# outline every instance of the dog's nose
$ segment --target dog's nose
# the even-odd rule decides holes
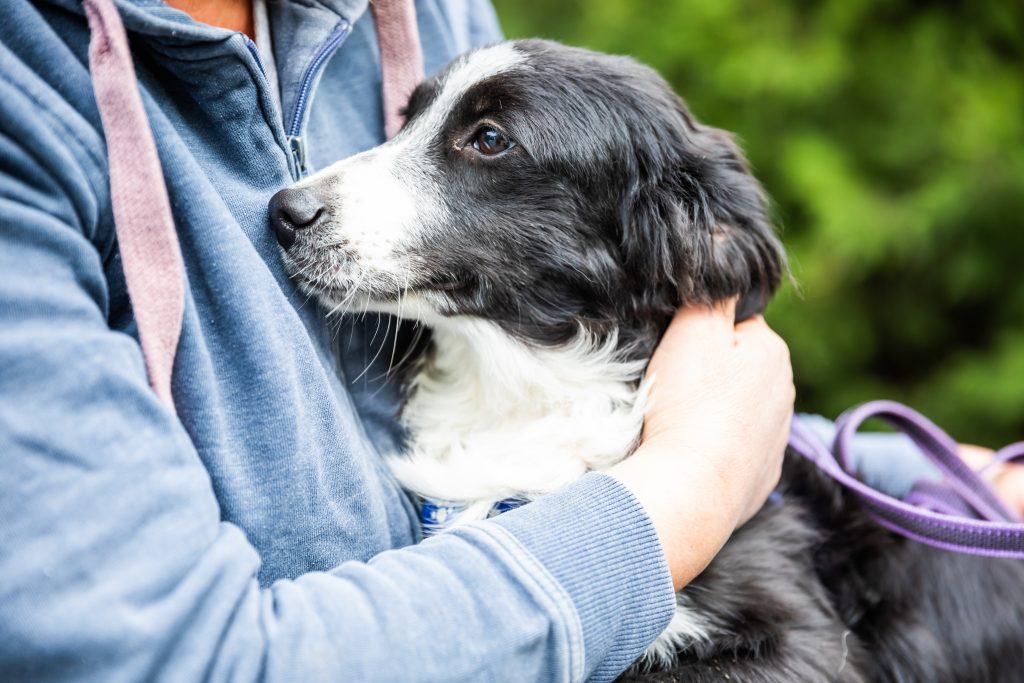
[[[312,191],[304,189],[294,189],[288,188],[277,192],[271,199],[269,203],[269,220],[278,242],[285,250],[293,245],[296,239],[296,231],[309,227],[314,224],[324,211],[324,207]]]

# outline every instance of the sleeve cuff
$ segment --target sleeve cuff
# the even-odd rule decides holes
[[[578,616],[584,651],[584,669],[594,681],[612,680],[637,658],[668,624],[675,610],[675,598],[670,573],[653,525],[641,504],[628,489],[614,478],[600,473],[590,473],[574,483],[530,504],[504,514],[492,521],[512,534],[546,569],[570,597]]]

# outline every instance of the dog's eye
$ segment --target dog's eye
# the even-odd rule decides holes
[[[483,127],[476,132],[472,141],[472,147],[482,154],[489,156],[494,156],[506,151],[515,146],[515,143],[502,133],[491,127]]]

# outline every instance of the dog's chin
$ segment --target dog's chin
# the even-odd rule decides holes
[[[344,302],[352,300],[358,297],[361,302],[367,298],[369,292],[363,292],[346,282],[322,282],[311,280],[301,277],[295,277],[294,280],[300,292],[319,301],[326,306],[338,306]]]
[[[301,292],[317,300],[327,308],[341,312],[381,311],[386,307],[397,304],[402,299],[402,293],[398,290],[385,287],[365,287],[356,282],[337,279],[328,282],[312,281],[296,277],[297,286]]]
[[[312,279],[296,273],[292,277],[301,293],[319,302],[332,315],[374,313],[387,313],[405,319],[426,323],[437,323],[456,312],[449,293],[430,286],[411,286],[395,287],[393,277],[379,277]]]

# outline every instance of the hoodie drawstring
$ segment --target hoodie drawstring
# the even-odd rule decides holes
[[[125,278],[135,318],[149,382],[159,399],[174,413],[171,378],[183,318],[185,273],[166,187],[153,135],[141,100],[124,26],[113,0],[83,0],[90,30],[89,67],[107,147],[112,209]],[[401,109],[424,74],[413,0],[371,0],[380,51],[385,130],[390,139],[402,125]]]
[[[136,322],[150,385],[163,403],[173,412],[171,377],[184,312],[184,269],[163,174],[154,139],[143,106],[123,24],[112,0],[85,0],[84,5],[90,28],[89,67],[107,147],[113,217],[127,288]]]

